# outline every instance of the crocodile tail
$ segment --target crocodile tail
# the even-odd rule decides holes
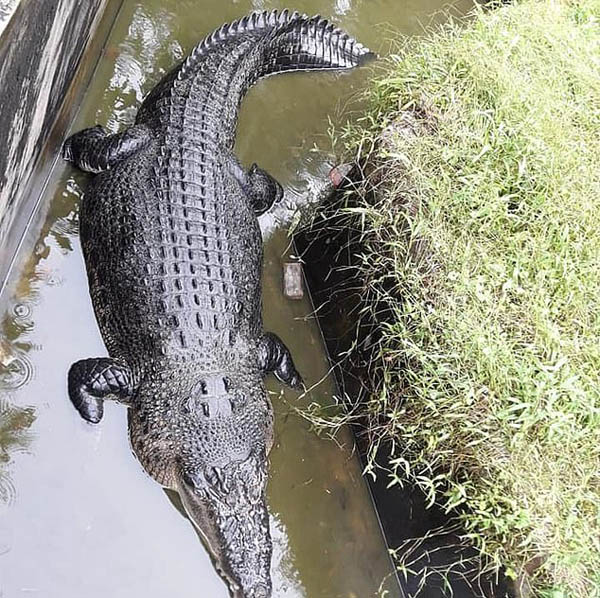
[[[318,16],[311,17],[295,12],[274,10],[253,13],[229,24],[224,25],[202,40],[182,63],[159,83],[144,101],[137,117],[137,122],[143,122],[151,117],[157,102],[166,96],[176,94],[180,83],[198,77],[199,82],[206,82],[218,72],[220,82],[204,85],[204,93],[211,93],[211,117],[205,121],[218,130],[211,138],[218,137],[220,146],[230,148],[234,144],[238,107],[247,90],[261,77],[288,71],[326,69],[346,69],[355,67],[376,56],[370,50],[322,17]],[[207,100],[196,90],[189,100],[199,102],[198,110],[206,110]],[[184,86],[184,93],[189,94],[189,89]],[[208,135],[206,128],[203,134]]]
[[[249,33],[258,34],[259,43],[264,49],[262,64],[255,75],[259,77],[280,72],[296,70],[331,69],[344,69],[359,66],[376,55],[342,30],[318,15],[312,17],[285,9],[279,10],[255,12],[231,23],[223,25],[197,45],[180,67],[177,78],[182,79],[214,49],[231,40],[242,38]]]
[[[264,74],[298,70],[327,69],[344,69],[356,67],[375,57],[374,53],[339,28],[320,16],[307,17],[296,12],[292,13],[286,10],[279,13],[275,11],[265,14],[259,13],[258,20],[274,21],[272,39],[268,46],[267,61]]]

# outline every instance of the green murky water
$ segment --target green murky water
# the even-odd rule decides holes
[[[66,396],[66,373],[73,360],[106,354],[92,314],[77,232],[77,211],[86,178],[59,162],[44,193],[39,214],[23,245],[18,264],[0,304],[2,323],[0,345],[0,598],[142,597],[226,598],[227,592],[188,521],[173,507],[159,486],[145,476],[128,447],[125,408],[108,402],[103,422],[95,428],[82,422]],[[334,441],[318,437],[291,408],[296,395],[280,396],[280,386],[270,381],[277,418],[269,488],[271,526],[275,544],[273,564],[274,596],[278,598],[370,598],[385,588],[390,598],[400,596],[374,511],[347,430]],[[132,122],[141,99],[165,72],[214,27],[254,10],[282,7],[279,2],[239,0],[125,0],[72,130],[100,123],[114,132]],[[237,153],[244,162],[256,161],[286,185],[289,204],[301,203],[327,169],[310,149],[324,137],[330,117],[335,121],[369,74],[366,70],[340,74],[298,74],[272,78],[253,87],[243,106],[238,133]],[[282,296],[281,265],[290,257],[289,238],[277,225],[287,213],[263,216],[266,244],[264,291],[265,327],[279,334],[289,346],[306,381],[316,385],[306,400],[329,404],[334,390],[310,301],[289,301]],[[381,52],[392,28],[416,34],[442,4],[437,0],[298,0],[293,9],[329,16],[363,43]]]

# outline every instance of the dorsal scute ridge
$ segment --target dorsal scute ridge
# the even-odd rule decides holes
[[[200,43],[196,45],[185,61],[181,64],[177,77],[180,81],[188,70],[199,57],[217,44],[231,37],[247,31],[279,26],[301,18],[306,19],[309,17],[296,11],[290,14],[289,10],[284,8],[281,12],[276,9],[269,11],[255,11],[239,19],[223,25],[204,38]]]
[[[299,32],[302,37],[311,35],[330,46],[330,52],[337,54],[342,50],[357,59],[370,51],[344,31],[336,26],[327,19],[317,14],[311,17],[297,11],[291,12],[287,9],[279,10],[275,9],[270,11],[255,11],[228,24],[224,24],[202,40],[192,51],[188,57],[182,64],[177,74],[177,79],[181,80],[200,58],[204,54],[217,45],[246,31],[259,31],[263,29],[272,29],[275,34],[282,31],[290,31],[287,26],[294,27],[294,23],[301,20]],[[352,67],[352,62],[347,64]]]
[[[279,15],[278,20],[279,25],[282,25],[286,23],[288,19],[289,15],[289,11],[286,7],[286,9],[283,9]]]

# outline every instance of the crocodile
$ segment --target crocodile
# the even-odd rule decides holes
[[[263,330],[261,311],[262,238],[257,217],[282,198],[283,187],[256,163],[246,170],[233,152],[239,105],[246,91],[261,77],[286,71],[353,68],[374,56],[367,48],[320,16],[273,10],[253,13],[215,30],[153,88],[139,107],[133,126],[113,135],[98,125],[72,135],[63,144],[63,158],[91,174],[80,209],[80,236],[94,313],[109,356],[78,360],[68,372],[68,397],[84,420],[93,424],[100,422],[107,398],[127,405],[130,444],[143,469],[162,486],[178,493],[184,508],[211,555],[214,565],[234,598],[268,598],[273,594],[270,570],[272,550],[266,496],[269,452],[273,442],[273,411],[263,380],[269,372],[294,389],[304,385],[285,343],[276,335]]]

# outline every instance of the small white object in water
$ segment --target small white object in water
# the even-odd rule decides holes
[[[288,299],[301,300],[304,296],[302,270],[302,265],[296,261],[292,263],[286,262],[283,266],[283,280],[284,294]]]

